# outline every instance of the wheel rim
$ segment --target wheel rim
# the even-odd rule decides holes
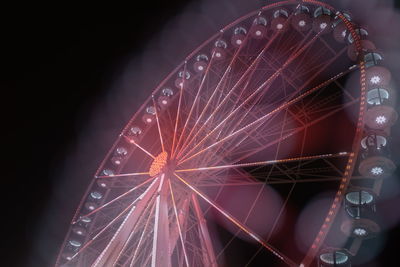
[[[200,222],[208,212],[199,201],[208,203],[227,219],[271,252],[272,256],[290,265],[309,264],[322,244],[339,207],[343,194],[351,178],[362,132],[365,91],[365,78],[364,61],[359,63],[361,85],[357,95],[344,101],[340,108],[334,106],[339,96],[333,93],[325,93],[333,99],[325,109],[315,108],[325,103],[317,97],[319,92],[357,68],[347,69],[350,65],[321,82],[316,79],[322,72],[315,72],[308,81],[303,82],[303,88],[289,79],[301,81],[308,77],[313,60],[320,62],[327,51],[334,53],[332,61],[327,60],[317,67],[329,69],[341,58],[345,56],[344,50],[329,46],[305,60],[302,56],[308,53],[316,42],[323,43],[323,37],[311,29],[304,34],[288,28],[282,33],[269,29],[266,38],[250,38],[251,23],[258,15],[258,10],[245,16],[230,24],[199,47],[160,84],[127,125],[100,166],[95,178],[76,213],[71,229],[76,225],[84,224],[88,232],[79,246],[74,242],[75,249],[68,259],[63,248],[57,263],[83,262],[99,266],[112,262],[139,264],[151,263],[156,265],[168,258],[170,262],[186,266],[192,258],[196,264],[217,265],[221,251],[214,251],[212,241],[204,225],[199,224],[197,241],[207,253],[189,252],[185,245],[184,235],[185,217],[182,223],[176,223],[181,213],[192,213]],[[217,177],[220,184],[227,187],[226,175],[238,186],[246,178],[248,183],[262,182],[262,191],[265,183],[252,168],[296,163],[298,169],[309,161],[327,160],[331,158],[343,158],[347,163],[341,163],[342,176],[338,181],[336,192],[324,223],[314,232],[318,234],[301,260],[288,256],[227,211],[217,202],[221,190],[212,198],[199,188],[212,184],[207,177]],[[292,152],[289,157],[281,157],[283,143],[316,124],[338,112],[344,107],[359,105],[359,112],[351,141],[351,148],[344,152],[310,154],[304,146],[309,137],[305,133],[301,144],[301,151]],[[232,30],[241,25],[247,25],[247,34],[240,36],[241,44],[235,48],[231,43]],[[295,0],[262,7],[263,15],[279,7],[294,8]],[[352,26],[345,17],[338,15],[352,35],[358,51],[361,51],[361,43]],[[195,65],[204,67],[197,72],[192,67],[198,54],[208,51],[208,61]],[[124,223],[135,214],[133,207],[143,202],[138,218],[130,227],[123,227]],[[300,109],[302,101],[305,107],[313,106],[302,116],[288,118],[295,108]],[[158,233],[170,232],[175,220],[175,238],[173,243],[169,237]],[[101,194],[100,198],[93,198],[93,206],[87,205],[88,197],[94,192]],[[161,248],[172,242],[175,249],[163,255]],[[272,89],[279,81],[286,86],[284,93]],[[113,239],[126,240],[126,246],[114,246]],[[335,13],[333,8],[316,1],[306,1],[313,5],[324,6]],[[215,46],[217,40],[225,40],[228,48],[223,45]],[[131,256],[124,260],[123,252],[129,249]],[[121,238],[117,233],[124,230],[130,233]],[[296,122],[307,126],[290,129]],[[315,112],[317,118],[307,123],[307,117],[312,117]],[[237,177],[224,171],[235,169]],[[275,156],[260,159],[262,153]],[[112,246],[122,253],[109,252]],[[254,179],[249,178],[243,172],[252,173]],[[86,253],[92,247],[96,248],[97,252]],[[173,91],[172,96],[165,93],[167,88]],[[91,218],[90,224],[84,222],[82,218]],[[265,140],[257,131],[271,138]],[[272,235],[273,229],[267,234],[268,240]],[[289,200],[289,195],[283,202],[285,206]],[[158,257],[149,256],[158,251]],[[141,243],[131,244],[133,239]],[[162,203],[166,203],[167,208],[162,208]],[[263,144],[266,148],[256,149]],[[113,208],[114,213],[105,210]],[[146,240],[146,234],[153,235]],[[287,75],[288,79],[278,80]],[[104,238],[103,243],[96,241]],[[249,161],[252,157],[258,160]],[[286,23],[290,28],[290,20]],[[293,186],[288,194],[292,194]]]

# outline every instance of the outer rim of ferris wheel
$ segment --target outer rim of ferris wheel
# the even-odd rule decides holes
[[[353,150],[348,153],[348,161],[346,165],[346,170],[342,179],[339,187],[330,209],[320,230],[312,245],[300,265],[303,266],[308,266],[315,257],[319,250],[328,232],[341,205],[340,205],[352,175],[358,154],[359,147],[359,143],[362,137],[364,113],[366,84],[365,79],[365,68],[364,63],[361,59],[359,62],[360,78],[360,107],[356,129],[356,133],[353,140]],[[355,31],[354,25],[349,22],[346,17],[341,14],[336,12],[334,8],[325,3],[309,0],[303,1],[283,1],[262,7],[261,10],[250,13],[240,18],[223,28],[222,32],[232,27],[245,19],[253,16],[259,12],[277,7],[302,3],[323,6],[329,9],[341,19],[353,37],[357,51],[362,55],[362,45],[359,37]],[[159,155],[154,155],[153,162],[147,173],[151,176],[159,176],[165,168],[167,164],[167,158],[172,156],[163,150]],[[160,84],[152,94],[153,97],[161,89],[161,85],[170,77],[183,67],[185,70],[187,60],[185,60]],[[99,174],[111,154],[119,143],[118,139],[100,166],[96,173],[96,177],[100,176]],[[189,55],[187,59],[191,58],[207,44],[216,38],[220,33],[217,33]],[[132,119],[123,131],[124,133],[131,125]],[[56,266],[60,262],[61,252],[59,253]],[[286,263],[290,265],[296,265],[289,259]],[[145,108],[147,101],[139,110],[138,113]],[[78,219],[77,213],[73,220],[74,223]],[[68,235],[63,243],[67,242]],[[131,140],[134,144],[136,140]],[[112,175],[118,175],[118,171],[116,173]],[[90,191],[91,186],[87,189]],[[79,205],[82,206],[83,202]],[[78,214],[80,208],[77,211]],[[92,183],[96,180],[95,178]],[[158,116],[157,121],[158,124]]]

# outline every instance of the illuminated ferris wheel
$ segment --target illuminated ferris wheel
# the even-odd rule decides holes
[[[383,65],[383,56],[369,39],[367,30],[353,22],[349,13],[338,11],[324,2],[306,1],[285,1],[265,6],[232,22],[197,48],[161,82],[128,123],[101,164],[74,217],[58,257],[56,266],[242,266],[261,259],[269,266],[348,266],[363,239],[372,237],[379,232],[379,226],[373,219],[374,205],[382,179],[391,174],[395,167],[388,155],[389,129],[398,117],[391,105],[393,92],[390,86],[390,73]],[[305,229],[299,229],[297,219],[306,203],[321,191],[331,192],[325,205],[319,207],[323,214],[314,218]],[[338,247],[330,236],[337,223],[347,242]],[[251,243],[255,250],[241,256],[240,242]],[[298,231],[308,233],[301,246],[295,239]],[[338,222],[338,211],[345,211],[346,217]]]

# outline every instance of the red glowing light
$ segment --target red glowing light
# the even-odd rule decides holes
[[[149,174],[151,176],[155,176],[161,172],[164,168],[167,162],[168,157],[168,153],[166,152],[162,152],[157,156],[156,156],[153,162],[150,167]]]

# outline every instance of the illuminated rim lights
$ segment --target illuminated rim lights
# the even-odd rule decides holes
[[[147,123],[151,123],[153,121],[151,117],[146,117],[145,120]]]

